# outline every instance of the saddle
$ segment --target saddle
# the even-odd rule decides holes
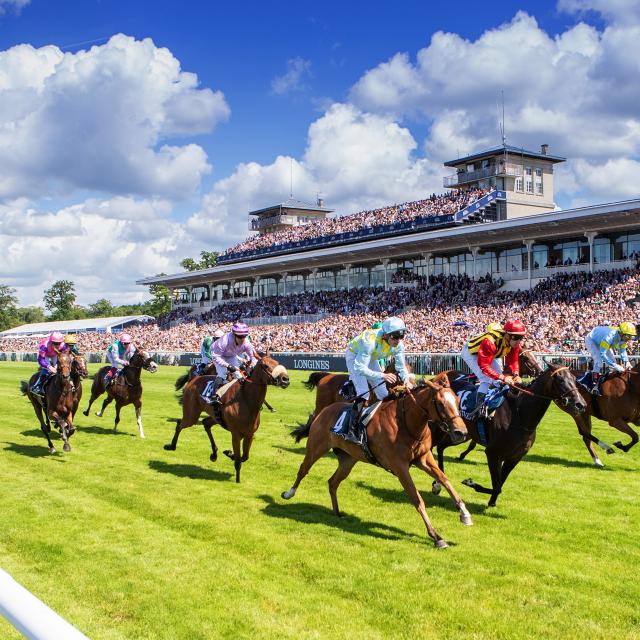
[[[383,401],[378,400],[363,410],[358,418],[351,414],[358,410],[355,404],[344,408],[340,413],[331,431],[346,441],[359,445],[371,463],[378,464],[370,449],[368,443],[368,436],[366,427],[380,407]]]

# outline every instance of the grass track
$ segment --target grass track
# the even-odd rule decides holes
[[[72,453],[49,455],[29,402],[19,394],[18,383],[34,369],[32,364],[4,363],[0,365],[0,566],[94,640],[146,638],[466,638],[640,638],[640,589],[636,571],[640,563],[640,449],[603,458],[607,469],[594,469],[572,422],[554,406],[546,416],[531,454],[514,471],[495,509],[484,509],[487,498],[460,484],[468,475],[485,484],[489,482],[484,455],[479,449],[461,463],[447,458],[447,471],[472,511],[476,526],[463,528],[451,500],[429,494],[430,478],[415,469],[413,473],[435,526],[452,547],[444,552],[433,549],[422,524],[393,476],[370,466],[358,465],[339,491],[344,518],[332,517],[326,481],[336,467],[331,455],[318,462],[291,502],[282,501],[279,493],[291,485],[304,450],[288,437],[288,426],[306,418],[314,397],[299,384],[305,375],[294,373],[290,390],[269,389],[268,399],[278,413],[264,412],[249,463],[243,465],[241,485],[233,483],[233,463],[223,456],[211,464],[207,437],[200,426],[184,431],[175,453],[162,450],[174,431],[167,418],[180,416],[171,386],[182,370],[163,366],[155,376],[144,373],[143,416],[146,440],[139,439],[132,407],[123,409],[119,434],[112,434],[114,410],[109,406],[104,418],[77,416],[78,431],[71,440]],[[220,448],[230,448],[230,435],[216,427],[213,433]],[[595,433],[612,443],[618,433],[599,423]],[[0,619],[0,639],[20,636]]]

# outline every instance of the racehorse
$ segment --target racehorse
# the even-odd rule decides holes
[[[50,377],[45,384],[44,393],[44,399],[34,394],[30,390],[39,373],[35,373],[28,382],[21,380],[20,387],[23,395],[27,395],[33,406],[42,431],[47,439],[50,454],[57,452],[50,438],[50,418],[55,421],[64,441],[63,450],[68,453],[71,449],[68,439],[74,432],[73,419],[74,385],[71,378],[72,356],[64,352],[58,355],[57,369],[56,373]]]
[[[307,390],[311,391],[316,387],[316,403],[314,411],[309,416],[305,426],[310,426],[316,416],[327,406],[336,402],[344,402],[345,398],[339,393],[341,389],[349,380],[349,373],[336,373],[312,372],[309,377],[303,384]],[[397,374],[395,366],[395,360],[392,358],[383,372]],[[390,384],[385,383],[389,391],[399,383]],[[410,368],[407,364],[407,372],[411,372]]]
[[[74,387],[74,391],[72,412],[72,416],[75,417],[82,395],[82,380],[88,377],[88,371],[85,357],[79,354],[72,354],[71,377]]]
[[[175,383],[175,390],[178,391],[184,387],[184,385],[198,375],[197,373],[199,365],[196,364],[191,366],[187,372],[179,377]],[[215,363],[211,362],[205,368],[202,375],[216,375],[216,370]]]
[[[208,383],[215,380],[215,376],[197,376],[185,385],[182,397],[183,414],[181,419],[177,420],[176,429],[171,443],[163,446],[167,450],[175,450],[181,430],[195,425],[203,411],[208,414],[203,423],[212,448],[211,461],[216,461],[218,450],[211,431],[212,427],[216,423],[232,433],[232,451],[223,451],[235,463],[236,483],[240,483],[240,472],[242,463],[248,460],[252,442],[260,423],[260,410],[265,398],[268,384],[284,388],[288,388],[290,381],[286,368],[268,355],[261,357],[245,379],[230,384],[222,393],[220,397],[222,403],[219,409],[204,401],[201,395]]]
[[[446,476],[438,467],[431,451],[432,431],[446,430],[453,441],[462,440],[467,436],[466,426],[460,415],[458,400],[445,378],[436,381],[427,381],[398,398],[385,399],[366,427],[369,448],[377,464],[397,477],[426,526],[428,534],[439,549],[448,546],[433,527],[427,514],[424,502],[410,475],[410,466],[413,465],[435,477],[444,485],[459,509],[461,522],[466,525],[472,525],[471,516],[462,500]],[[322,410],[310,425],[300,426],[291,433],[298,441],[308,436],[305,458],[300,466],[295,482],[289,490],[282,493],[282,497],[287,500],[292,498],[301,482],[316,461],[332,448],[338,457],[338,468],[328,482],[334,515],[340,515],[337,497],[337,490],[340,484],[349,474],[357,462],[372,462],[359,445],[347,442],[331,430],[341,413],[349,407],[350,403],[334,403]]]
[[[131,357],[129,363],[123,367],[120,373],[106,388],[107,396],[103,402],[101,410],[95,414],[101,418],[106,407],[114,400],[116,404],[116,413],[114,427],[115,433],[120,420],[120,409],[129,404],[134,404],[140,437],[144,438],[144,434],[141,415],[142,398],[141,370],[144,369],[154,374],[158,367],[146,351],[138,348]],[[94,401],[105,392],[104,378],[111,366],[104,366],[94,375],[89,404],[83,414],[87,417]]]
[[[549,368],[540,374],[529,384],[507,394],[503,403],[495,412],[492,418],[486,421],[486,442],[485,449],[491,478],[492,488],[488,489],[470,479],[465,480],[462,484],[472,487],[475,491],[491,495],[488,505],[494,506],[510,473],[535,443],[536,429],[553,400],[561,404],[574,415],[584,412],[586,404],[568,367],[549,365]],[[432,445],[438,449],[438,462],[441,470],[444,466],[443,452],[445,448],[455,443],[439,433]],[[475,443],[482,444],[476,420],[464,420],[470,437]],[[460,379],[466,376],[461,372],[446,372],[454,390],[464,388],[465,382]],[[432,489],[436,494],[440,490],[435,482]]]

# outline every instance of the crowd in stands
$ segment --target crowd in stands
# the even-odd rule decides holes
[[[289,243],[356,231],[372,227],[410,221],[420,217],[433,217],[442,215],[453,214],[479,199],[488,193],[489,189],[474,189],[467,191],[452,191],[445,194],[433,194],[428,198],[422,200],[392,205],[378,209],[358,212],[358,213],[332,218],[326,218],[272,233],[253,236],[220,254],[225,256],[247,251],[281,246]]]
[[[126,329],[133,335],[135,343],[155,351],[198,351],[202,336],[218,328],[228,330],[232,321],[241,318],[278,315],[327,314],[321,320],[309,323],[258,325],[252,327],[252,340],[259,346],[268,346],[275,351],[343,351],[348,340],[378,319],[397,314],[404,319],[409,329],[406,339],[406,350],[420,352],[458,352],[468,338],[484,329],[488,323],[518,316],[530,329],[524,345],[540,352],[567,351],[583,351],[583,338],[592,327],[602,324],[616,324],[624,320],[637,321],[640,309],[640,272],[636,268],[590,273],[559,274],[542,281],[529,291],[497,292],[500,283],[488,277],[475,281],[465,276],[433,277],[414,288],[396,288],[385,291],[378,288],[302,294],[286,297],[229,303],[211,310],[199,325],[191,317],[172,314],[168,318],[182,321],[168,329],[167,316],[159,323]],[[103,351],[112,339],[111,334],[83,333],[78,336],[82,351]],[[19,338],[0,341],[1,351],[36,351],[39,338]]]

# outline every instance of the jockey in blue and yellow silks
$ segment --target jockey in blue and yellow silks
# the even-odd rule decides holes
[[[371,384],[377,398],[381,400],[388,396],[388,391],[385,383],[393,384],[399,378],[408,390],[415,386],[406,368],[403,339],[406,331],[405,323],[399,317],[388,317],[379,329],[367,329],[348,343],[345,355],[346,363],[350,378],[354,385],[357,396],[347,425],[339,434],[346,440],[360,444],[362,438],[357,432],[359,415],[364,404],[369,397],[369,384]],[[383,372],[379,362],[394,356],[397,374]]]
[[[585,338],[585,346],[593,358],[593,372],[592,376],[593,382],[592,393],[599,395],[599,380],[605,366],[609,367],[619,372],[631,368],[627,352],[628,341],[637,336],[636,326],[630,322],[623,322],[618,326],[597,326]],[[620,365],[616,362],[616,351],[624,364]]]

